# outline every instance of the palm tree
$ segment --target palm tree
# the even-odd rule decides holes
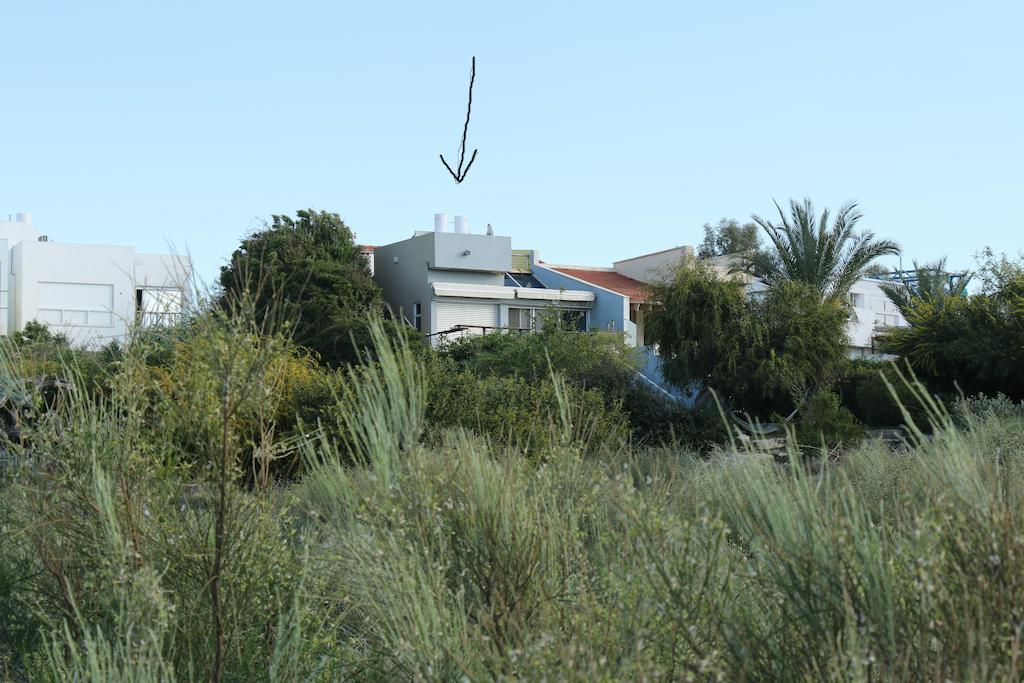
[[[775,202],[781,221],[778,225],[757,215],[752,216],[753,221],[765,231],[770,241],[769,248],[743,255],[739,265],[733,268],[733,272],[744,272],[758,277],[770,287],[782,281],[797,281],[807,283],[819,291],[824,298],[843,297],[857,280],[861,278],[874,260],[882,256],[900,253],[899,246],[891,240],[877,240],[871,231],[855,233],[854,229],[862,216],[854,202],[843,205],[830,225],[830,211],[826,208],[817,219],[813,204],[808,198],[801,203],[791,199],[789,215]]]
[[[881,285],[882,289],[890,300],[897,306],[904,318],[908,318],[913,307],[920,302],[939,303],[949,299],[964,297],[966,288],[973,275],[972,273],[949,274],[946,270],[946,259],[942,258],[934,262],[921,265],[914,261],[914,279],[902,277],[899,283]]]

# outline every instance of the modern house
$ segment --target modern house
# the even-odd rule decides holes
[[[480,334],[500,329],[531,330],[543,324],[542,311],[549,310],[583,330],[592,326],[591,317],[595,299],[593,292],[572,288],[549,288],[528,272],[529,260],[525,252],[513,253],[510,237],[490,234],[472,234],[466,217],[456,215],[453,231],[449,231],[446,214],[436,214],[433,231],[417,231],[411,238],[372,249],[373,275],[394,314],[401,316],[434,344],[468,334]]]
[[[618,261],[610,267],[560,265],[541,261],[537,252],[531,252],[531,265],[534,276],[547,287],[572,287],[593,292],[595,299],[590,328],[622,332],[627,343],[634,346],[645,346],[645,317],[657,305],[651,294],[649,284],[657,280],[684,257],[693,253],[692,247],[683,246]]]
[[[0,335],[22,330],[26,323],[34,320],[45,324],[54,332],[64,334],[77,344],[96,346],[125,336],[132,324],[149,325],[171,322],[183,313],[188,302],[192,269],[190,259],[185,256],[137,253],[133,247],[60,243],[52,241],[33,226],[30,213],[18,213],[12,220],[0,221]]]
[[[434,344],[463,335],[512,330],[523,331],[538,329],[551,313],[580,330],[598,330],[621,333],[626,343],[641,350],[643,378],[684,402],[693,397],[668,387],[662,376],[656,348],[646,334],[648,315],[658,306],[650,287],[685,258],[694,258],[693,246],[681,246],[617,261],[609,267],[555,264],[543,261],[536,250],[512,250],[510,237],[493,235],[489,225],[486,234],[471,234],[465,217],[456,216],[452,232],[445,214],[437,214],[433,231],[416,231],[411,238],[387,245],[361,248],[389,306]],[[851,315],[848,331],[852,358],[879,358],[872,341],[879,327],[907,325],[881,288],[884,281],[864,277],[850,291]],[[707,261],[725,278],[738,256],[728,255]],[[744,274],[742,278],[752,297],[765,288],[762,282]]]

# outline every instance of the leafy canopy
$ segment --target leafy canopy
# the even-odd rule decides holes
[[[910,296],[903,303],[903,313],[910,326],[885,329],[878,338],[881,350],[902,356],[933,391],[951,393],[960,391],[968,395],[982,393],[992,396],[1002,393],[1015,400],[1024,399],[1024,263],[1016,263],[1004,257],[996,262],[994,267],[987,266],[982,269],[985,287],[981,292],[967,296],[935,295]]]
[[[761,298],[748,296],[739,280],[721,278],[713,268],[699,262],[685,261],[675,270],[671,280],[655,285],[655,293],[662,306],[648,317],[647,336],[658,344],[665,378],[678,387],[709,386],[730,402],[733,407],[755,415],[782,412],[800,402],[808,394],[827,386],[845,358],[847,313],[843,304],[835,299],[822,299],[817,290],[802,282],[780,281]]]
[[[874,260],[880,257],[899,253],[899,246],[893,241],[876,239],[871,231],[856,233],[855,228],[862,216],[854,202],[845,204],[831,221],[831,213],[827,208],[817,217],[811,199],[804,199],[803,204],[791,199],[789,215],[776,203],[779,216],[778,224],[756,215],[751,218],[765,231],[770,243],[769,248],[744,255],[736,269],[762,279],[770,288],[783,281],[802,282],[814,288],[823,297],[843,297],[857,280],[861,278]]]
[[[365,338],[365,318],[368,313],[380,311],[383,306],[380,290],[372,279],[367,263],[354,239],[353,234],[336,213],[310,209],[297,211],[297,218],[274,214],[271,224],[245,238],[233,254],[229,263],[221,268],[219,282],[223,290],[222,298],[245,292],[255,301],[258,319],[280,309],[293,326],[293,338],[297,343],[314,351],[326,362],[332,365],[354,362],[358,356],[351,337]]]
[[[729,254],[733,254],[757,251],[761,248],[758,232],[758,225],[751,223],[739,224],[738,220],[723,218],[714,226],[706,222],[703,227],[704,233],[704,240],[698,248],[698,258],[707,259]]]

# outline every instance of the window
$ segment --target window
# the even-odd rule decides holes
[[[533,309],[525,308],[508,308],[508,328],[514,330],[533,330],[535,327],[535,318]]]
[[[849,298],[852,305],[857,308],[865,308],[865,295],[861,293],[850,293]]]
[[[413,321],[413,325],[418,332],[423,332],[422,325],[422,306],[420,302],[415,302],[412,307]]]
[[[180,319],[184,311],[184,302],[183,293],[180,289],[172,288],[138,288],[135,293],[136,299],[136,314],[138,322],[143,326],[174,324]]]
[[[584,332],[587,330],[586,317],[586,311],[580,310],[564,310],[559,313],[560,318],[566,329]]]

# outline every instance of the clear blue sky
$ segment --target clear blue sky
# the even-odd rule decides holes
[[[548,261],[600,265],[616,259],[700,240],[703,222],[773,211],[772,200],[809,196],[822,206],[857,198],[866,217],[862,226],[903,243],[907,260],[948,255],[953,265],[970,266],[970,254],[986,245],[1014,253],[1022,246],[1024,181],[1024,2],[693,3],[187,2],[34,2],[0,4],[0,213],[33,212],[36,224],[58,240],[132,244],[144,250],[187,249],[207,280],[258,218],[310,206],[339,212],[365,243],[387,243],[431,227],[433,212],[466,213],[475,231],[489,222],[519,248],[538,248]],[[470,55],[479,63],[470,144],[481,152],[465,183],[456,187],[436,157],[455,154],[464,114]]]

